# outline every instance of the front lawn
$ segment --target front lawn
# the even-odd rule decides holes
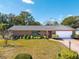
[[[62,55],[70,54],[68,55],[72,54],[70,55],[75,54],[75,52],[69,51],[69,49],[65,47],[65,46],[58,42],[49,40],[39,40],[41,39],[37,40],[26,40],[22,39],[20,40],[10,40],[9,39],[8,44],[15,46],[14,47],[8,46],[10,47],[2,47],[3,44],[4,46],[4,41],[2,40],[0,40],[0,47],[1,45],[0,50],[0,54],[1,56],[5,56],[5,58],[10,59],[14,59],[15,56],[20,53],[27,53],[31,55],[32,55],[33,59],[57,59],[58,54],[59,54],[61,51]],[[60,54],[59,56],[61,56]],[[65,57],[66,57],[66,56],[65,55]],[[60,59],[61,59],[61,58],[60,57]],[[62,59],[63,59],[63,58],[62,57]],[[68,59],[68,58],[67,57],[67,59]]]

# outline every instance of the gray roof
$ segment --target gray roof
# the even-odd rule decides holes
[[[14,26],[8,29],[9,30],[74,30],[74,29],[68,26],[61,25],[58,25],[54,26]]]
[[[54,26],[55,30],[76,30],[72,28],[73,27],[61,25],[56,25],[58,26]]]

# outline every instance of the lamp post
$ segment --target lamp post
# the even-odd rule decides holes
[[[71,40],[69,40],[69,50],[71,50]]]

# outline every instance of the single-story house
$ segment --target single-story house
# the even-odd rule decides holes
[[[32,33],[36,31],[40,33],[37,33],[43,36],[47,36],[47,38],[52,38],[52,35],[55,34],[59,36],[59,38],[72,38],[72,34],[74,30],[74,29],[68,26],[61,25],[58,25],[54,26],[14,26],[8,29],[8,31],[13,33],[13,35],[19,36],[17,35],[22,36],[28,34],[28,35],[32,35]]]

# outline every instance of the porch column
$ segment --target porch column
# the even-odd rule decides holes
[[[46,34],[48,40],[48,31],[46,31]]]

